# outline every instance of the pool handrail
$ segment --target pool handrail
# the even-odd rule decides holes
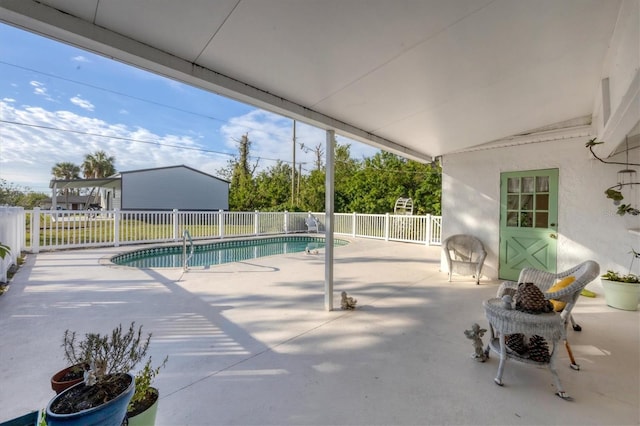
[[[193,257],[194,251],[194,245],[190,233],[186,228],[183,232],[183,270],[186,271],[188,270],[188,264],[189,260]],[[189,239],[190,245],[190,252],[188,257],[187,258],[187,253],[186,246],[187,238]]]

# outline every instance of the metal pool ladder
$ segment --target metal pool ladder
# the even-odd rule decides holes
[[[188,230],[184,230],[183,235],[183,271],[186,271],[188,268],[188,264],[189,260],[193,257],[194,251],[194,245],[190,234]],[[187,239],[189,240],[190,246],[190,251],[188,257],[187,254]]]

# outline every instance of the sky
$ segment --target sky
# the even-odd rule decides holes
[[[88,52],[11,26],[0,23],[0,179],[23,190],[50,193],[51,168],[58,162],[70,162],[81,166],[85,156],[101,150],[114,157],[117,172],[183,164],[215,176],[238,152],[238,142],[245,133],[251,142],[252,165],[257,162],[259,171],[275,165],[277,160],[292,163],[293,120]],[[325,130],[296,122],[296,166],[302,162],[303,174],[314,168],[314,148],[321,144],[324,153]],[[338,143],[351,145],[351,157],[359,159],[374,155],[378,149],[338,136]]]

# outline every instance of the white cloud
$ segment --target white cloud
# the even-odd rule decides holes
[[[96,118],[91,118],[65,110],[50,111],[40,107],[18,107],[0,100],[0,116],[3,120],[22,124],[6,124],[2,126],[1,134],[2,142],[0,161],[0,177],[9,182],[28,187],[40,192],[49,192],[48,185],[51,178],[51,168],[58,162],[72,162],[80,166],[86,154],[102,150],[116,159],[115,166],[118,171],[123,171],[183,164],[213,175],[226,164],[228,157],[185,148],[207,148],[190,137],[178,135],[159,135],[143,128],[131,128],[122,124],[112,124]],[[171,147],[164,144],[184,146],[184,148]],[[74,132],[56,130],[52,129],[66,129]],[[135,140],[147,141],[152,143],[136,142]]]
[[[44,83],[39,82],[34,80],[35,81],[30,81],[30,85],[35,88],[34,89],[34,94],[41,96],[45,96],[44,97],[49,100],[52,100],[47,91],[47,89],[44,84]]]
[[[91,61],[86,57],[81,55],[80,55],[76,56],[71,59],[76,62],[80,62],[87,63]]]
[[[80,97],[80,95],[77,95],[77,96],[70,98],[70,102],[80,107],[89,111],[94,111],[94,105],[89,101]]]
[[[12,103],[16,102],[16,100],[12,98],[6,98],[6,97],[1,100],[8,103]]]

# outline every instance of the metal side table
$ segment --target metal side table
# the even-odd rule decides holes
[[[531,314],[516,310],[507,308],[502,300],[498,298],[492,298],[483,302],[485,313],[490,325],[491,337],[485,352],[488,358],[491,349],[501,356],[497,375],[494,380],[496,384],[503,386],[502,378],[507,358],[536,365],[546,365],[551,372],[557,389],[556,395],[567,400],[571,399],[563,389],[555,365],[555,361],[560,341],[563,337],[565,331],[563,318],[556,312],[549,313]],[[550,352],[550,358],[548,362],[540,362],[530,359],[527,354],[521,355],[508,349],[505,340],[505,335],[521,333],[527,336],[536,335],[543,337],[548,343]]]

